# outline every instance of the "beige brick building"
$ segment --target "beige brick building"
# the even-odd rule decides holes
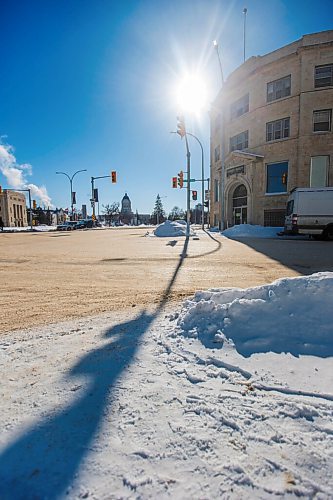
[[[300,40],[263,56],[251,57],[230,75],[212,105],[211,116],[211,225],[218,226],[224,213],[224,226],[244,223],[282,226],[288,193],[295,187],[333,186],[333,143],[332,120],[333,98],[333,30],[303,36]],[[222,183],[222,170],[225,174]],[[221,208],[221,197],[224,203]]]
[[[28,225],[27,220],[26,199],[24,193],[4,189],[0,194],[0,216],[2,220],[5,227],[24,227]]]

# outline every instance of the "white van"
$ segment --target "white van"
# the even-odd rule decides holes
[[[333,186],[326,188],[296,188],[292,190],[288,199],[285,220],[284,234],[312,235],[316,239],[324,239],[333,241]]]

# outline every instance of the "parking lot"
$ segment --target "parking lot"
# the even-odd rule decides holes
[[[109,311],[130,309],[157,303],[167,288],[178,265],[179,271],[170,294],[170,300],[180,300],[192,294],[195,290],[216,287],[247,287],[270,282],[280,277],[301,275],[321,271],[333,271],[333,244],[329,242],[285,239],[245,239],[237,241],[231,240],[214,233],[210,234],[198,231],[198,239],[190,238],[186,258],[180,263],[185,238],[158,238],[147,234],[147,228],[120,228],[116,229],[34,233],[0,234],[1,312],[0,332],[60,321],[64,319],[97,314]]]

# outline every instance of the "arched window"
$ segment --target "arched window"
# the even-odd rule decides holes
[[[237,207],[246,206],[247,206],[247,190],[245,186],[244,185],[240,185],[235,188],[232,199],[233,199],[233,208]]]

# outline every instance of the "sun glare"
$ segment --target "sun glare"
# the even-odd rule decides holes
[[[199,113],[206,106],[207,98],[206,91],[206,87],[202,78],[197,75],[186,75],[181,81],[177,90],[177,103],[179,111],[183,112],[192,113]]]

